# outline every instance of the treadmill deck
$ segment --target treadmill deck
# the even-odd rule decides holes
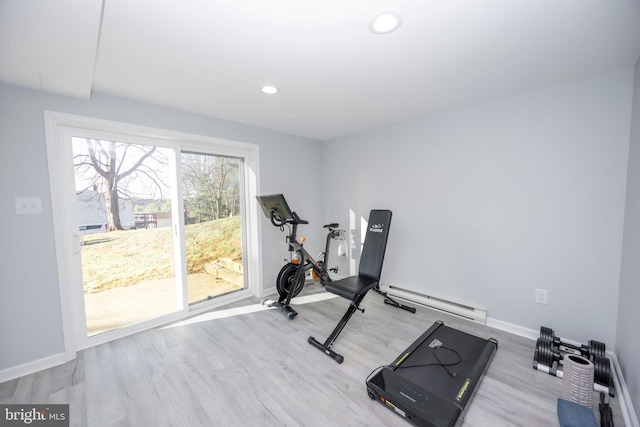
[[[388,366],[380,370],[367,381],[367,390],[370,397],[376,400],[414,424],[421,426],[436,427],[451,427],[462,421],[465,409],[492,359],[499,343],[494,338],[484,339],[444,325],[442,321],[437,321]]]

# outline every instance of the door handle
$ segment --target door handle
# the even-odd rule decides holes
[[[84,245],[84,241],[82,237],[79,233],[73,233],[74,241],[75,242],[77,242],[77,246],[74,246],[73,251],[74,254],[78,254],[81,252],[82,248]]]

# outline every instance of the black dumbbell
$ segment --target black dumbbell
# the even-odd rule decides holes
[[[563,374],[561,368],[563,360],[563,354],[559,351],[554,350],[552,343],[546,339],[542,338],[538,338],[536,342],[536,346],[534,354],[534,369],[540,370],[554,376],[562,378]],[[596,390],[606,392],[613,398],[615,394],[612,382],[610,362],[608,358],[600,356],[593,356],[592,361],[594,365],[594,382],[600,386],[594,386]]]
[[[608,387],[612,387],[612,381],[610,361],[608,358],[604,357],[596,356],[593,361],[594,367],[594,382]]]
[[[540,339],[550,342],[553,346],[562,347],[568,351],[565,352],[572,352],[586,357],[592,359],[597,356],[602,357],[606,357],[606,347],[604,343],[593,340],[588,341],[588,345],[584,345],[577,346],[569,343],[563,342],[561,338],[555,336],[553,329],[541,326],[540,331]]]
[[[534,362],[539,363],[548,367],[552,367],[554,362],[560,360],[561,356],[559,352],[554,352],[552,344],[547,340],[542,338],[538,338],[536,342],[536,346],[534,354]]]
[[[543,338],[538,338],[536,342],[536,346],[534,354],[534,361],[548,367],[553,367],[554,362],[558,362],[559,366],[562,363],[564,356],[568,352],[563,352],[553,346],[553,343]],[[572,351],[570,354],[574,354]]]
[[[551,342],[543,338],[538,338],[536,342],[536,346],[534,354],[534,361],[542,364],[546,366],[551,367],[556,360],[561,365],[565,354],[575,354],[571,352],[564,352],[559,349],[556,349]],[[601,356],[593,356],[592,361],[595,367],[594,372],[595,379],[601,378],[604,379],[609,377],[610,373],[610,368],[608,364],[609,360],[605,357]],[[609,385],[609,382],[595,381],[605,385]],[[601,376],[598,376],[597,372],[602,372]]]

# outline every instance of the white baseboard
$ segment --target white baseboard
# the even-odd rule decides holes
[[[619,401],[623,418],[626,426],[629,427],[640,427],[640,423],[637,415],[635,412],[631,398],[623,376],[616,354],[608,351],[607,354],[611,361],[613,374],[614,385],[616,392],[616,397]]]
[[[277,290],[276,286],[275,286],[268,288],[264,288],[260,294],[255,296],[259,297],[257,298],[262,298],[269,295],[277,294]]]
[[[518,325],[496,319],[488,317],[486,323],[487,326],[507,332],[516,335],[530,339],[535,341],[540,335],[539,330],[535,330]]]
[[[16,366],[0,371],[0,383],[8,381],[28,375],[43,370],[61,365],[67,362],[65,353],[60,353],[49,356],[20,365]]]

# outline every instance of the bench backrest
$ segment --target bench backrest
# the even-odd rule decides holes
[[[392,214],[391,210],[371,210],[359,265],[359,270],[358,275],[374,279],[379,282],[381,274],[387,243]]]

